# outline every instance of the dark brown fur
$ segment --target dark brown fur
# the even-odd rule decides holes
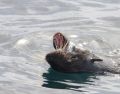
[[[59,42],[63,41],[62,46],[63,47],[59,47],[62,45],[56,45],[58,44],[54,42],[54,39],[53,42],[54,47],[56,50],[52,52],[51,52],[46,55],[46,59],[47,61],[54,70],[62,72],[104,72],[104,71],[116,73],[120,73],[120,69],[115,66],[113,60],[112,60],[108,58],[103,58],[101,59],[92,53],[88,52],[90,51],[84,50],[84,51],[80,49],[74,47],[72,48],[72,52],[67,51],[67,46],[66,47],[64,43],[68,43],[66,38],[65,38],[63,34],[61,34],[61,38],[63,37],[64,39],[63,40],[59,40]],[[55,36],[53,37],[56,37],[56,40],[58,40],[57,37]],[[56,35],[60,33],[56,33],[55,35]],[[64,45],[65,47],[66,49],[64,49]]]

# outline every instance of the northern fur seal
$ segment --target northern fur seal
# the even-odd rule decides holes
[[[51,52],[46,55],[46,59],[47,61],[54,70],[62,72],[105,72],[120,73],[120,68],[119,68],[117,63],[115,63],[112,59],[108,58],[100,58],[92,53],[86,50],[81,50],[80,48],[76,48],[74,45],[71,49],[70,47],[71,51],[69,50],[70,44],[70,42],[68,40],[62,33],[59,32],[57,33],[53,36],[53,45],[55,49],[55,51]]]

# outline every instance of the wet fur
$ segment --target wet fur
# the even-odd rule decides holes
[[[102,59],[93,54],[86,50],[83,51],[83,50],[73,47],[72,49],[73,51],[71,52],[67,51],[67,46],[64,46],[68,43],[69,43],[65,37],[60,33],[57,33],[53,36],[56,37],[55,35],[60,34],[62,36],[63,36],[64,40],[62,45],[63,46],[62,48],[60,47],[53,41],[53,46],[54,44],[55,51],[51,52],[46,55],[46,60],[54,70],[62,72],[70,72],[68,73],[75,72],[105,72],[120,73],[120,68],[117,63],[116,63],[112,60],[109,58],[105,58],[103,57]],[[65,43],[66,43],[65,45],[64,43]],[[65,50],[64,48],[65,47]]]
[[[69,73],[80,72],[95,72],[99,73],[104,72],[119,73],[118,74],[120,73],[120,69],[118,65],[117,64],[117,63],[114,64],[112,60],[108,58],[104,58],[104,60],[101,59],[96,56],[88,51],[82,51],[78,49],[76,51],[72,52],[68,52],[61,50],[56,50],[52,52],[47,54],[46,57],[47,62],[48,62],[53,69],[60,72],[65,72]]]
[[[53,69],[58,71],[65,72],[79,72],[83,71],[90,72],[97,70],[100,70],[96,68],[92,68],[92,66],[94,66],[92,61],[91,60],[89,56],[90,56],[90,53],[87,51],[82,51],[78,49],[76,49],[73,53],[69,52],[66,52],[62,50],[57,50],[46,55],[46,59]]]

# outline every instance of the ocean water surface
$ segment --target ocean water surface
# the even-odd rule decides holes
[[[83,45],[87,49],[88,49],[96,54],[99,54],[104,56],[108,56],[113,59],[117,62],[120,62],[120,0],[0,0],[0,94],[62,94],[60,93],[69,94],[120,94],[120,74],[110,74],[112,73],[104,74],[80,73],[70,74],[60,73],[52,70],[48,64],[45,59],[45,55],[49,52],[53,51],[52,36],[57,32],[61,32],[65,35],[73,42],[78,45]]]

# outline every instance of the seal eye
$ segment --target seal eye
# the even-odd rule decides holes
[[[78,58],[78,56],[76,55],[74,55],[72,56],[71,57],[72,60],[77,60]]]

